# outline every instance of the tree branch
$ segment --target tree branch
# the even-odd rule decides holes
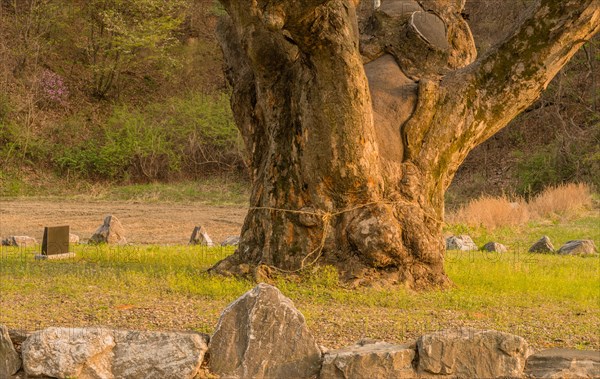
[[[560,70],[584,43],[600,30],[600,0],[543,0],[531,18],[524,23],[509,39],[476,62],[468,71],[471,87],[478,90],[476,99],[470,107],[475,114],[475,121],[468,132],[472,135],[471,142],[478,144],[490,137],[538,98],[541,93]]]
[[[600,0],[540,0],[532,14],[511,36],[466,68],[446,75],[441,84],[442,93],[439,102],[434,125],[424,138],[424,147],[420,154],[431,164],[430,169],[436,172],[446,172],[450,178],[471,149],[486,140],[506,125],[536,100],[552,79],[583,44],[600,30]],[[449,123],[455,127],[448,128]]]

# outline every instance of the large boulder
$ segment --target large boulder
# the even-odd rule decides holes
[[[2,240],[2,244],[3,246],[26,247],[32,247],[36,245],[38,243],[36,239],[32,237],[26,236],[11,236]]]
[[[528,344],[522,337],[491,330],[484,331],[467,328],[438,332],[420,337],[417,342],[418,356],[418,372],[421,377],[436,377],[441,376],[465,378],[497,378],[506,377],[517,378],[522,377],[526,359],[530,352]]]
[[[412,362],[416,356],[415,346],[405,345],[396,345],[383,342],[374,342],[376,343],[358,344],[353,346],[327,352],[324,357],[323,363],[319,379],[343,379],[366,378],[415,378],[417,375],[412,365]]]
[[[4,325],[0,325],[0,378],[7,378],[12,375],[13,375],[20,369],[21,365],[21,359],[14,347],[7,328]]]
[[[592,240],[573,240],[567,242],[558,250],[558,254],[565,255],[591,256],[598,256],[598,251],[595,244]]]
[[[258,285],[231,304],[223,311],[209,345],[210,360],[208,365],[212,373],[224,378],[310,378],[318,374],[321,363],[321,352],[313,337],[307,329],[303,315],[295,308],[291,300],[285,297],[277,288],[264,283]]]
[[[477,246],[471,238],[470,236],[466,235],[461,235],[459,236],[451,236],[446,239],[446,250],[450,250],[471,251],[478,250]]]
[[[43,375],[60,378],[76,377],[80,379],[93,378],[112,379],[111,364],[115,343],[112,331],[107,329],[95,328],[84,329],[80,328],[49,328],[37,332],[28,337],[22,346],[23,367],[27,375],[34,376],[39,376]]]
[[[532,253],[554,253],[555,249],[548,236],[543,236],[543,237],[530,247],[529,252]]]
[[[534,354],[527,359],[525,370],[526,375],[530,378],[558,379],[577,378],[600,378],[600,351],[586,351],[563,349],[550,349]]]
[[[90,239],[88,243],[95,244],[105,243],[108,244],[117,244],[122,245],[127,243],[124,230],[122,225],[116,217],[112,215],[107,215],[104,220],[102,225],[97,229]]]
[[[115,331],[115,338],[116,345],[113,351],[114,357],[112,368],[114,378],[130,379],[145,378],[178,379],[191,379],[198,373],[205,354],[208,348],[208,337],[195,333],[178,333],[135,331]]]

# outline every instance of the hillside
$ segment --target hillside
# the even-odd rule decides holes
[[[241,178],[246,178],[243,148],[234,125],[228,103],[228,89],[222,71],[222,58],[214,33],[218,17],[223,14],[222,8],[213,0],[142,1],[131,3],[115,0],[71,1],[0,1],[0,196],[27,194],[24,188],[52,185],[70,186],[74,182],[105,182],[120,184],[191,180],[232,173]],[[509,126],[472,152],[458,172],[447,198],[450,207],[482,193],[534,194],[546,185],[569,181],[587,181],[598,187],[600,183],[600,118],[598,110],[600,54],[600,38],[587,44],[549,86],[543,97]],[[526,12],[531,1],[468,1],[464,14],[472,28],[480,54],[504,37]]]

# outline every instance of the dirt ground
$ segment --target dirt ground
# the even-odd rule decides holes
[[[22,200],[0,201],[0,236],[27,235],[41,240],[45,226],[69,225],[72,233],[78,235],[83,241],[87,240],[102,223],[105,216],[111,214],[120,220],[125,230],[128,242],[138,244],[184,244],[188,242],[195,225],[203,225],[215,243],[219,243],[229,236],[239,235],[246,212],[246,208],[231,206],[211,206],[202,204],[114,202],[100,202],[80,201],[34,200]]]

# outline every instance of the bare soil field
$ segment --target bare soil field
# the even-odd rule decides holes
[[[228,206],[213,206],[195,203],[153,203],[133,202],[79,201],[35,200],[20,200],[0,201],[0,236],[25,235],[37,238],[41,242],[44,226],[70,225],[71,232],[77,235],[85,242],[102,223],[105,215],[112,214],[120,220],[125,230],[128,242],[136,244],[184,244],[188,242],[194,226],[203,225],[215,243],[220,242],[229,236],[239,235],[246,211],[244,207]]]

